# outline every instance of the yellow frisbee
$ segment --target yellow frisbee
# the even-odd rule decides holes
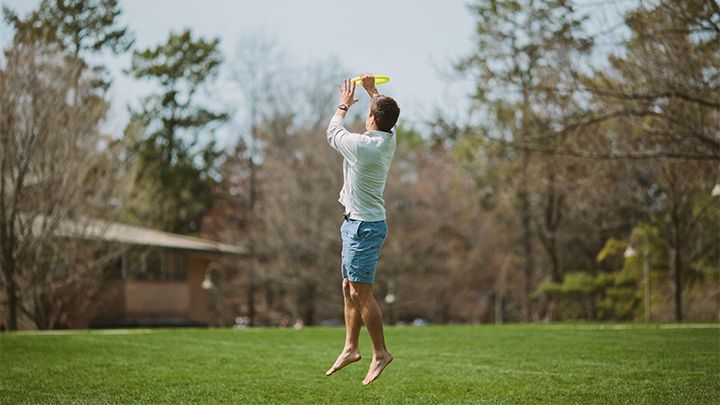
[[[374,75],[375,79],[375,85],[382,84],[389,82],[390,80],[389,76],[381,75]],[[362,85],[362,80],[360,76],[351,79],[351,83],[352,82],[357,86],[361,87]]]

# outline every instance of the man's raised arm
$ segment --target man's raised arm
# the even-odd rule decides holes
[[[342,88],[339,84],[338,88],[340,95],[340,102],[330,123],[326,133],[329,144],[340,153],[346,159],[353,165],[357,160],[357,139],[353,139],[358,136],[350,132],[344,126],[344,119],[349,108],[359,101],[353,97],[356,86],[348,79],[344,79]]]

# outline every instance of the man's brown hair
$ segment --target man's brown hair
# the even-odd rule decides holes
[[[390,132],[397,122],[399,116],[400,110],[395,100],[391,97],[383,95],[378,95],[372,99],[370,110],[370,114],[375,118],[376,125],[380,131]]]

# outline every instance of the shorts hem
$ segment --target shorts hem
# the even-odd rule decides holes
[[[357,277],[347,276],[343,276],[343,278],[349,280],[350,282],[357,283],[370,284],[370,285],[374,284],[374,279],[369,279]]]

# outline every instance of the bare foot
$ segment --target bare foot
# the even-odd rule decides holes
[[[330,376],[335,372],[341,369],[347,365],[360,360],[361,358],[359,351],[343,351],[338,357],[333,366],[326,372],[326,376]]]
[[[367,375],[363,381],[363,385],[368,385],[377,379],[383,371],[393,360],[393,357],[388,351],[385,355],[374,357],[369,369]]]

